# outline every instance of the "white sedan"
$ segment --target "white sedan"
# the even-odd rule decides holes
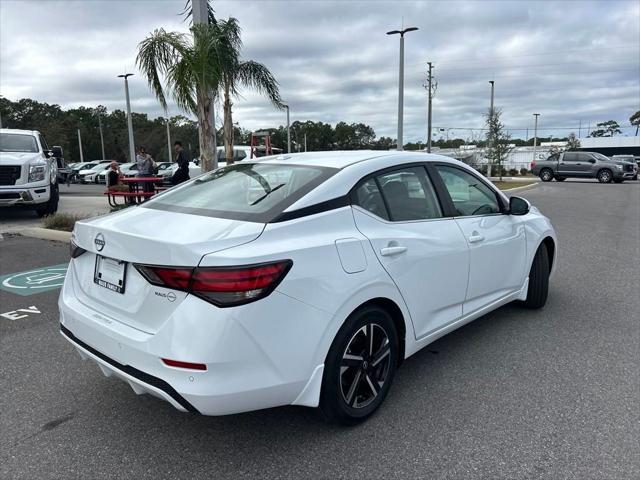
[[[221,415],[291,404],[320,408],[329,420],[350,425],[366,419],[380,406],[402,361],[441,336],[509,302],[518,301],[526,308],[540,308],[546,303],[549,278],[556,262],[557,238],[550,221],[521,197],[506,197],[482,176],[458,161],[438,155],[363,151],[296,154],[262,159],[221,168],[172,189],[137,207],[75,224],[69,269],[59,300],[62,334],[84,357],[97,363],[104,374],[122,378],[138,394],[149,393],[168,401],[179,410]]]

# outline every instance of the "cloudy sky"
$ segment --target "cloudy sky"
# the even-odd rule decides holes
[[[447,129],[437,135],[468,138],[479,135],[490,94],[489,80],[496,80],[495,102],[503,111],[503,119],[514,136],[525,136],[525,128],[533,129],[533,112],[540,113],[540,135],[576,133],[582,121],[582,137],[598,121],[614,119],[626,127],[623,133],[633,135],[627,118],[640,107],[640,1],[422,1],[238,0],[213,2],[218,17],[237,17],[243,29],[244,57],[266,64],[280,82],[282,95],[291,106],[292,120],[364,122],[374,127],[377,135],[397,136],[398,36],[388,37],[385,32],[404,25],[420,27],[405,37],[405,141],[423,141],[426,136],[426,92],[423,86],[427,61],[433,61],[438,87],[433,107],[435,127]],[[0,0],[0,94],[12,100],[27,97],[67,107],[104,105],[109,109],[124,109],[123,82],[115,76],[126,70],[137,74],[129,80],[133,110],[155,116],[164,114],[135,67],[136,45],[155,28],[186,31],[187,26],[177,14],[184,8],[184,0],[50,0],[46,1]],[[236,101],[234,119],[247,129],[285,123],[283,114],[249,91]],[[170,114],[182,113],[174,106],[170,106]]]

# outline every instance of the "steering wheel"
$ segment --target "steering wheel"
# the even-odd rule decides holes
[[[484,213],[490,214],[492,211],[491,206],[487,204],[483,204],[474,210],[471,215],[474,215]],[[481,212],[482,209],[486,209],[488,211],[482,212]]]

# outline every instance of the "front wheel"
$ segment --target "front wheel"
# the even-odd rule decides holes
[[[553,171],[547,168],[541,171],[539,175],[542,181],[545,182],[549,182],[553,179],[554,175],[553,176]]]
[[[43,217],[49,215],[51,215],[57,212],[59,200],[59,193],[58,184],[56,183],[50,185],[50,197],[48,201],[44,205],[40,206],[36,209],[36,212],[39,217]]]
[[[605,169],[598,171],[597,178],[600,183],[609,183],[611,182],[613,177],[611,171],[606,169]]]
[[[349,317],[336,336],[327,355],[324,372],[320,402],[320,408],[327,420],[346,425],[352,425],[362,422],[374,413],[383,402],[389,390],[397,368],[398,348],[398,335],[391,316],[382,308],[372,305],[359,309]]]
[[[543,243],[538,249],[534,257],[530,271],[528,288],[526,300],[522,302],[524,307],[532,309],[538,309],[543,307],[547,302],[549,277],[550,271],[548,250]]]

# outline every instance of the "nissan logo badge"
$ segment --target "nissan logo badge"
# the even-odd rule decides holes
[[[99,233],[95,237],[94,241],[97,251],[102,251],[104,248],[105,244],[105,240],[103,234]]]

